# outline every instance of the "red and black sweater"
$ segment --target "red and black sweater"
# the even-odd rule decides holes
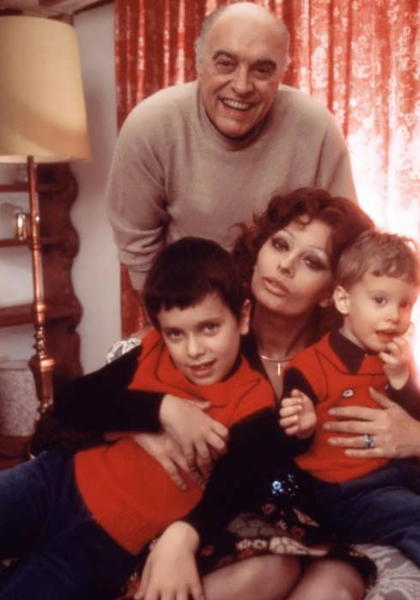
[[[75,453],[75,474],[77,486],[85,503],[95,519],[110,536],[128,551],[134,554],[139,553],[146,543],[173,522],[189,513],[201,499],[203,493],[190,479],[187,491],[180,490],[172,481],[157,461],[128,437],[111,444],[105,444]],[[141,388],[148,392],[171,393],[183,398],[207,400],[212,403],[206,414],[230,427],[242,421],[245,427],[256,427],[260,435],[265,434],[270,421],[274,421],[274,397],[272,389],[267,380],[251,368],[245,358],[240,358],[231,375],[222,382],[207,386],[199,386],[192,383],[174,366],[158,332],[153,330],[143,339],[141,353],[127,393]],[[212,500],[208,509],[200,508],[193,518],[212,520],[208,513],[219,510],[226,511],[222,505],[227,495],[239,496],[250,483],[250,471],[256,478],[256,467],[248,466],[241,475],[237,475],[238,465],[233,473],[230,466],[225,472],[222,463],[222,470],[216,469],[214,477],[216,484],[208,486]],[[272,432],[269,439],[275,444],[276,436]],[[199,517],[202,510],[206,512],[206,517]],[[248,438],[247,444],[252,444],[252,439]],[[155,402],[153,396],[147,401]]]
[[[292,389],[299,389],[308,395],[315,404],[317,417],[317,424],[314,438],[308,451],[296,458],[296,462],[301,469],[308,472],[313,476],[327,482],[340,482],[362,476],[377,469],[386,464],[387,460],[380,458],[358,458],[345,455],[343,448],[327,444],[331,433],[323,429],[323,424],[333,418],[327,413],[332,407],[355,406],[377,408],[380,406],[368,395],[369,386],[387,395],[409,410],[415,417],[419,416],[420,404],[420,395],[410,380],[399,392],[392,389],[383,370],[383,363],[376,354],[365,352],[337,331],[325,335],[320,341],[297,354],[285,372],[283,396],[289,396]]]
[[[228,523],[231,519],[245,510],[255,509],[270,493],[272,482],[295,471],[293,456],[307,447],[308,443],[285,435],[278,425],[278,417],[271,408],[265,408],[233,424],[229,433],[228,451],[217,463],[202,498],[194,509],[182,517],[196,528],[203,542],[211,541]],[[110,431],[160,432],[159,411],[164,393],[132,389],[131,385],[143,348],[139,346],[98,370],[71,382],[54,397],[53,418],[64,433],[64,445],[60,433],[53,424],[53,430],[57,435],[52,445],[42,428],[36,433],[38,452],[46,448],[68,448],[68,430],[82,434],[81,443],[85,448],[87,444],[96,443],[103,434]],[[266,380],[264,368],[258,357],[255,338],[251,334],[242,338],[241,350],[252,368]],[[74,444],[70,442],[70,449],[74,452]]]

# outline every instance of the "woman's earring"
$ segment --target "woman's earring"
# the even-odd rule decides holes
[[[322,308],[329,308],[332,304],[332,298],[330,297],[328,297],[323,299],[319,302],[319,306]]]

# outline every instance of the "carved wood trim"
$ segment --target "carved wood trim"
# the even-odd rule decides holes
[[[68,164],[38,166],[38,180],[41,190],[39,194],[40,220],[40,232],[42,237],[56,239],[59,243],[51,243],[43,247],[44,296],[47,305],[66,306],[66,315],[53,320],[47,320],[46,331],[48,352],[54,359],[55,363],[53,376],[55,389],[59,389],[64,383],[82,374],[80,359],[80,338],[76,330],[82,314],[82,307],[74,292],[71,276],[72,263],[79,249],[79,237],[70,219],[70,209],[77,196],[78,190],[77,182]],[[48,187],[42,188],[45,183]]]

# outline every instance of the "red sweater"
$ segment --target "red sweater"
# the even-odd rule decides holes
[[[325,431],[322,426],[326,421],[331,421],[332,417],[328,413],[329,408],[341,406],[357,406],[377,408],[379,405],[368,395],[368,388],[372,387],[378,391],[386,393],[385,387],[388,381],[383,371],[383,364],[377,355],[362,354],[351,342],[338,339],[337,347],[344,350],[337,353],[331,346],[329,333],[317,343],[301,352],[291,361],[285,374],[285,385],[288,391],[295,387],[305,392],[314,400],[318,420],[313,443],[307,452],[295,459],[299,467],[317,478],[327,482],[340,482],[362,476],[386,464],[387,460],[379,458],[358,458],[346,456],[343,448],[332,446],[327,442],[332,432]],[[354,354],[346,359],[346,352]],[[335,340],[341,335],[335,332]]]
[[[182,491],[172,481],[157,461],[130,438],[124,438],[112,445],[100,446],[77,453],[75,457],[75,471],[77,484],[84,501],[96,520],[111,537],[132,554],[138,553],[146,543],[170,524],[190,511],[202,498],[202,492],[190,479],[188,490]],[[158,332],[153,330],[144,338],[138,366],[130,387],[140,389],[170,393],[184,398],[208,400],[212,403],[207,414],[229,427],[249,415],[264,408],[274,406],[274,397],[270,384],[259,374],[252,370],[245,359],[241,358],[238,367],[227,380],[207,386],[199,386],[191,382],[174,366]]]

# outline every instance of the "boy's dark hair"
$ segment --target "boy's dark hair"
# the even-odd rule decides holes
[[[154,327],[159,328],[157,316],[162,309],[169,310],[174,307],[183,309],[196,305],[208,294],[216,293],[239,321],[245,297],[232,256],[216,242],[198,237],[186,237],[167,246],[156,256],[145,282],[142,298],[150,320]]]
[[[344,250],[340,257],[336,273],[336,284],[348,289],[361,280],[368,271],[377,276],[386,276],[400,278],[417,287],[420,287],[420,258],[418,246],[412,239],[401,235],[375,230],[371,230],[360,235],[351,246]]]

